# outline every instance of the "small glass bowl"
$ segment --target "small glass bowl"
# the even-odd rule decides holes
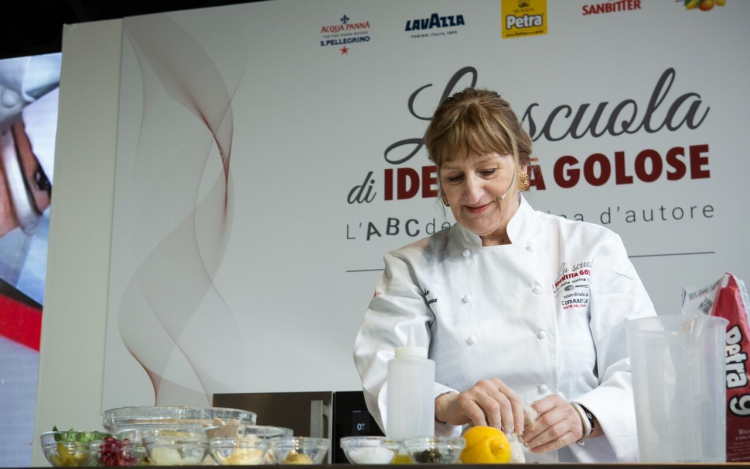
[[[203,434],[184,434],[177,436],[143,436],[143,444],[146,449],[149,459],[153,464],[161,466],[200,465],[203,460],[207,450],[208,445]]]
[[[396,441],[386,439],[386,437],[370,436],[355,436],[353,437],[345,437],[340,439],[340,445],[348,460],[353,464],[368,464],[372,465],[385,464],[389,464],[394,460],[400,449],[400,444]]]
[[[91,465],[91,456],[89,443],[82,443],[71,441],[56,441],[54,437],[60,438],[61,432],[51,431],[42,433],[40,436],[43,452],[49,463],[56,467],[85,467]]]
[[[247,437],[229,437],[225,438],[219,437],[210,440],[208,450],[209,454],[217,464],[222,466],[239,465],[260,465],[269,463],[268,440],[252,436]]]
[[[269,446],[275,460],[278,464],[298,465],[315,464],[321,464],[325,457],[331,446],[330,440],[323,438],[299,437],[280,437],[271,440]]]
[[[121,466],[136,466],[141,464],[146,457],[146,450],[142,443],[125,440],[118,440],[114,439],[110,441],[101,440],[90,443],[90,452],[92,456],[92,462],[96,462],[100,466],[108,467]]]
[[[219,419],[225,423],[235,420],[241,425],[255,425],[257,421],[257,415],[253,412],[245,410],[239,409],[217,407],[205,408],[211,419]],[[215,420],[213,421],[211,425],[215,425]]]
[[[454,464],[458,462],[466,443],[464,438],[442,437],[418,437],[404,440],[402,443],[407,453],[413,462],[419,464]]]

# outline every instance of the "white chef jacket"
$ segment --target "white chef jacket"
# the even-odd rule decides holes
[[[627,254],[619,236],[602,226],[569,220],[533,210],[521,195],[520,206],[506,228],[511,244],[485,247],[478,236],[458,224],[385,255],[385,269],[356,338],[354,360],[362,380],[367,407],[381,427],[385,428],[387,382],[387,365],[397,347],[405,345],[412,331],[419,345],[429,347],[429,355],[436,363],[435,397],[447,391],[465,391],[482,379],[500,378],[528,404],[555,393],[570,401],[578,402],[594,413],[606,436],[586,440],[584,446],[573,444],[560,450],[542,454],[526,453],[527,461],[630,462],[637,461],[637,438],[632,386],[624,323],[631,319],[655,315],[654,308]],[[436,434],[460,434],[461,428],[436,422]]]

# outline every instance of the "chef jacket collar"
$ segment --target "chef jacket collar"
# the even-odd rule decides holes
[[[512,244],[517,244],[523,246],[526,241],[532,236],[535,219],[534,216],[534,210],[519,191],[518,196],[520,200],[520,204],[518,209],[509,222],[507,228],[507,233]],[[482,241],[480,237],[466,228],[459,224],[456,225],[465,243],[474,247],[482,247]]]

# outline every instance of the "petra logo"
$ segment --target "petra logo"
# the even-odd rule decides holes
[[[506,39],[510,38],[537,35],[543,35],[547,34],[547,0],[518,0],[514,2],[509,0],[505,0],[501,2],[502,27],[502,38]]]
[[[429,18],[407,20],[405,28],[405,31],[427,30],[428,29],[439,28],[456,27],[465,25],[465,21],[462,15],[457,15],[441,16],[434,12]]]
[[[525,14],[520,16],[510,15],[506,16],[506,30],[512,30],[513,28],[522,29],[536,27],[542,27],[544,24],[542,15],[529,15]]]

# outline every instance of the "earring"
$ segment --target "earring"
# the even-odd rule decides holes
[[[450,207],[447,197],[443,193],[442,197],[442,201],[443,203],[446,207]]]
[[[523,192],[523,191],[527,191],[530,187],[530,179],[527,173],[525,172],[520,172],[519,175],[519,190]]]

